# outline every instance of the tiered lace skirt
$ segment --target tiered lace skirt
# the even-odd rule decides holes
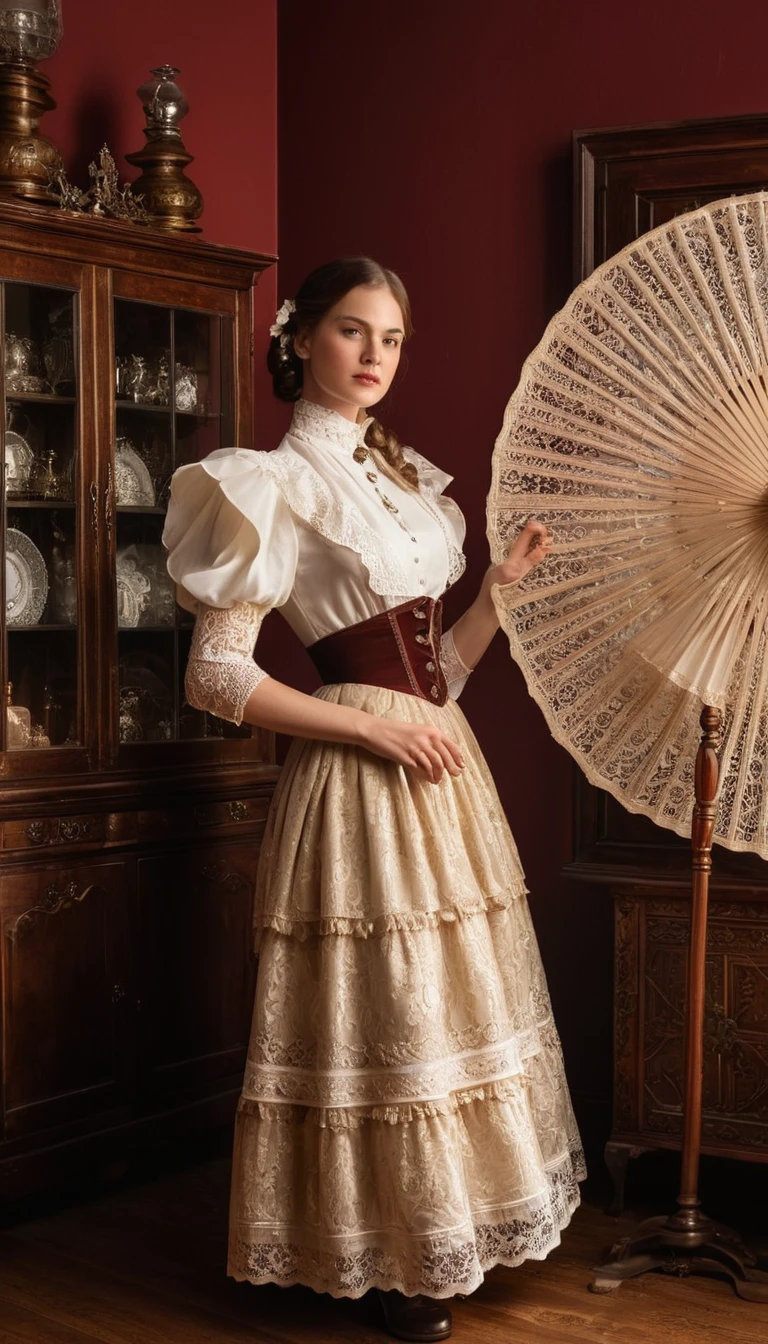
[[[576,1207],[583,1162],[517,852],[480,750],[455,701],[439,709],[415,697],[369,686],[325,686],[318,696],[402,720],[435,723],[459,744],[467,761],[462,777],[431,785],[408,771],[352,747],[298,741],[293,744],[276,794],[263,847],[257,902],[258,983],[246,1076],[236,1124],[228,1273],[253,1282],[301,1283],[336,1296],[358,1297],[372,1287],[441,1296],[472,1292],[489,1268],[547,1256]]]

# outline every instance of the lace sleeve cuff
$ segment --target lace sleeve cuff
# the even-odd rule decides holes
[[[442,668],[448,687],[450,697],[457,700],[466,683],[468,677],[473,669],[467,667],[457,652],[453,635],[452,627],[442,635],[440,658]]]
[[[185,678],[185,692],[189,704],[239,725],[247,702],[252,692],[267,675],[254,661],[252,655],[258,633],[267,609],[248,603],[239,603],[225,610],[199,605]]]

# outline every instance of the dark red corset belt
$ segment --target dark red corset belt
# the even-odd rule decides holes
[[[307,650],[325,684],[351,683],[372,685],[417,696],[443,706],[449,696],[439,657],[441,640],[442,601],[422,598],[413,600],[326,637],[309,646]]]

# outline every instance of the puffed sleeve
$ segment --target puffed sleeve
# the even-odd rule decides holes
[[[270,609],[285,604],[292,590],[298,557],[298,542],[293,516],[266,463],[268,455],[245,449],[220,449],[200,462],[186,465],[174,472],[168,511],[163,536],[169,573],[176,583],[178,603],[194,613],[199,603],[216,608],[228,608],[241,601]]]
[[[202,462],[185,466],[174,474],[163,540],[168,552],[168,570],[176,585],[178,602],[197,616],[184,684],[188,702],[194,706],[239,724],[249,696],[267,675],[253,660],[253,651],[261,624],[269,609],[283,604],[291,593],[299,548],[293,518],[277,486],[260,460],[265,455],[246,450],[218,450]]]

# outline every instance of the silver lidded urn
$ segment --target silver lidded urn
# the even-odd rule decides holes
[[[58,0],[0,0],[0,62],[29,65],[48,58],[57,50],[62,34],[61,6]]]

